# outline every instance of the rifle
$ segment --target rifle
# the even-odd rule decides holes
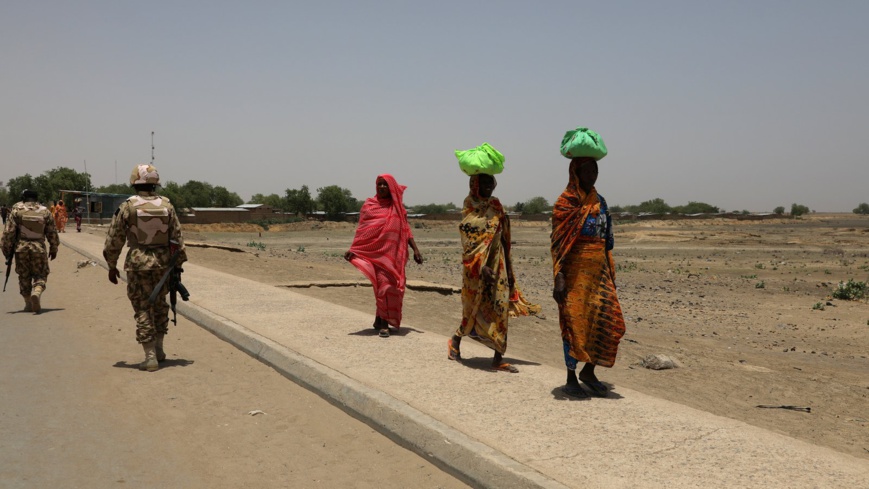
[[[7,265],[4,284],[3,288],[3,292],[5,292],[8,281],[10,274],[12,265],[13,257],[11,254],[7,259],[6,262],[6,267]]]
[[[189,293],[185,286],[181,282],[181,273],[183,273],[183,268],[175,266],[180,250],[171,255],[168,265],[168,268],[148,298],[150,304],[154,303],[160,291],[168,279],[168,284],[170,299],[170,307],[173,314],[172,324],[177,325],[177,315],[176,311],[177,295],[180,294],[183,301],[189,301]]]

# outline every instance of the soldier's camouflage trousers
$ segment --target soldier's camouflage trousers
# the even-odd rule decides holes
[[[136,338],[139,343],[148,343],[155,340],[155,335],[160,334],[166,335],[168,331],[169,315],[170,307],[166,300],[168,292],[168,284],[164,284],[153,305],[148,303],[148,298],[160,280],[165,270],[147,270],[143,271],[127,271],[127,293],[133,307],[136,324]]]
[[[48,261],[48,255],[45,253],[21,252],[15,254],[15,270],[18,276],[20,292],[23,296],[30,297],[33,288],[40,287],[45,290],[47,278],[50,272]]]

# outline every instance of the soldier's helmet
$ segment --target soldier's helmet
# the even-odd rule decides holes
[[[36,190],[24,189],[21,194],[21,201],[26,200],[29,198],[33,199],[37,199],[38,198],[38,194]]]
[[[158,171],[153,165],[147,164],[142,164],[134,167],[130,179],[130,185],[148,184],[159,185],[160,181]]]

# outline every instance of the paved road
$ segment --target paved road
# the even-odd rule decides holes
[[[135,369],[143,354],[135,342],[132,311],[126,299],[124,285],[112,286],[101,267],[76,268],[76,261],[84,258],[63,246],[57,260],[53,262],[41,315],[20,312],[23,302],[17,292],[17,280],[13,271],[6,293],[0,298],[0,488],[201,488],[286,487],[455,488],[468,486],[322,399],[180,316],[167,339],[168,367],[151,374]],[[247,415],[257,409],[266,414]]]
[[[183,319],[168,341],[169,367],[148,375],[128,368],[140,359],[122,286],[108,285],[103,268],[89,267],[76,271],[65,257],[70,246],[97,259],[102,245],[99,235],[64,234],[64,248],[43,304],[50,310],[28,323],[22,314],[4,315],[0,345],[16,350],[11,360],[0,356],[0,368],[15,380],[2,379],[3,392],[15,390],[16,401],[0,400],[0,435],[18,440],[0,455],[0,476],[26,482],[42,477],[34,487],[76,487],[62,478],[100,476],[100,480],[124,480],[128,487],[142,486],[143,481],[180,481],[182,487],[230,487],[247,486],[286,487],[390,487],[433,487],[457,483],[416,458],[401,462],[398,454],[363,438],[372,430],[345,417],[318,422],[332,407],[275,375],[273,381],[259,374],[269,371],[239,351],[245,351],[412,448],[481,487],[740,487],[869,487],[869,464],[864,460],[613,385],[610,398],[571,402],[558,392],[563,371],[511,356],[521,373],[514,375],[489,371],[490,351],[472,342],[463,345],[464,363],[446,361],[446,338],[406,324],[389,341],[376,338],[368,315],[341,306],[339,294],[329,303],[192,264],[185,265],[185,281],[194,295],[183,308],[187,317],[236,346],[236,351]],[[77,443],[90,437],[107,444],[99,449],[78,450]],[[19,297],[11,294],[0,302],[5,311],[18,307]],[[44,351],[28,346],[56,336]],[[72,425],[85,432],[67,437],[65,431]],[[244,414],[256,408],[269,414],[251,417]],[[15,334],[30,335],[30,327],[39,338],[17,339]],[[79,472],[53,468],[57,467],[88,467]],[[123,453],[124,461],[101,463]],[[80,416],[61,414],[64,408],[80,412]],[[65,395],[57,402],[52,384]]]

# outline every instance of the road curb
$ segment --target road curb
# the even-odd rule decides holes
[[[282,374],[289,379],[310,390],[405,447],[426,458],[441,468],[474,487],[487,488],[526,488],[567,489],[565,485],[558,482],[381,391],[369,387],[331,368],[275,342],[215,313],[191,303],[179,302],[176,307],[179,314]],[[63,245],[107,268],[103,259],[62,240]]]

